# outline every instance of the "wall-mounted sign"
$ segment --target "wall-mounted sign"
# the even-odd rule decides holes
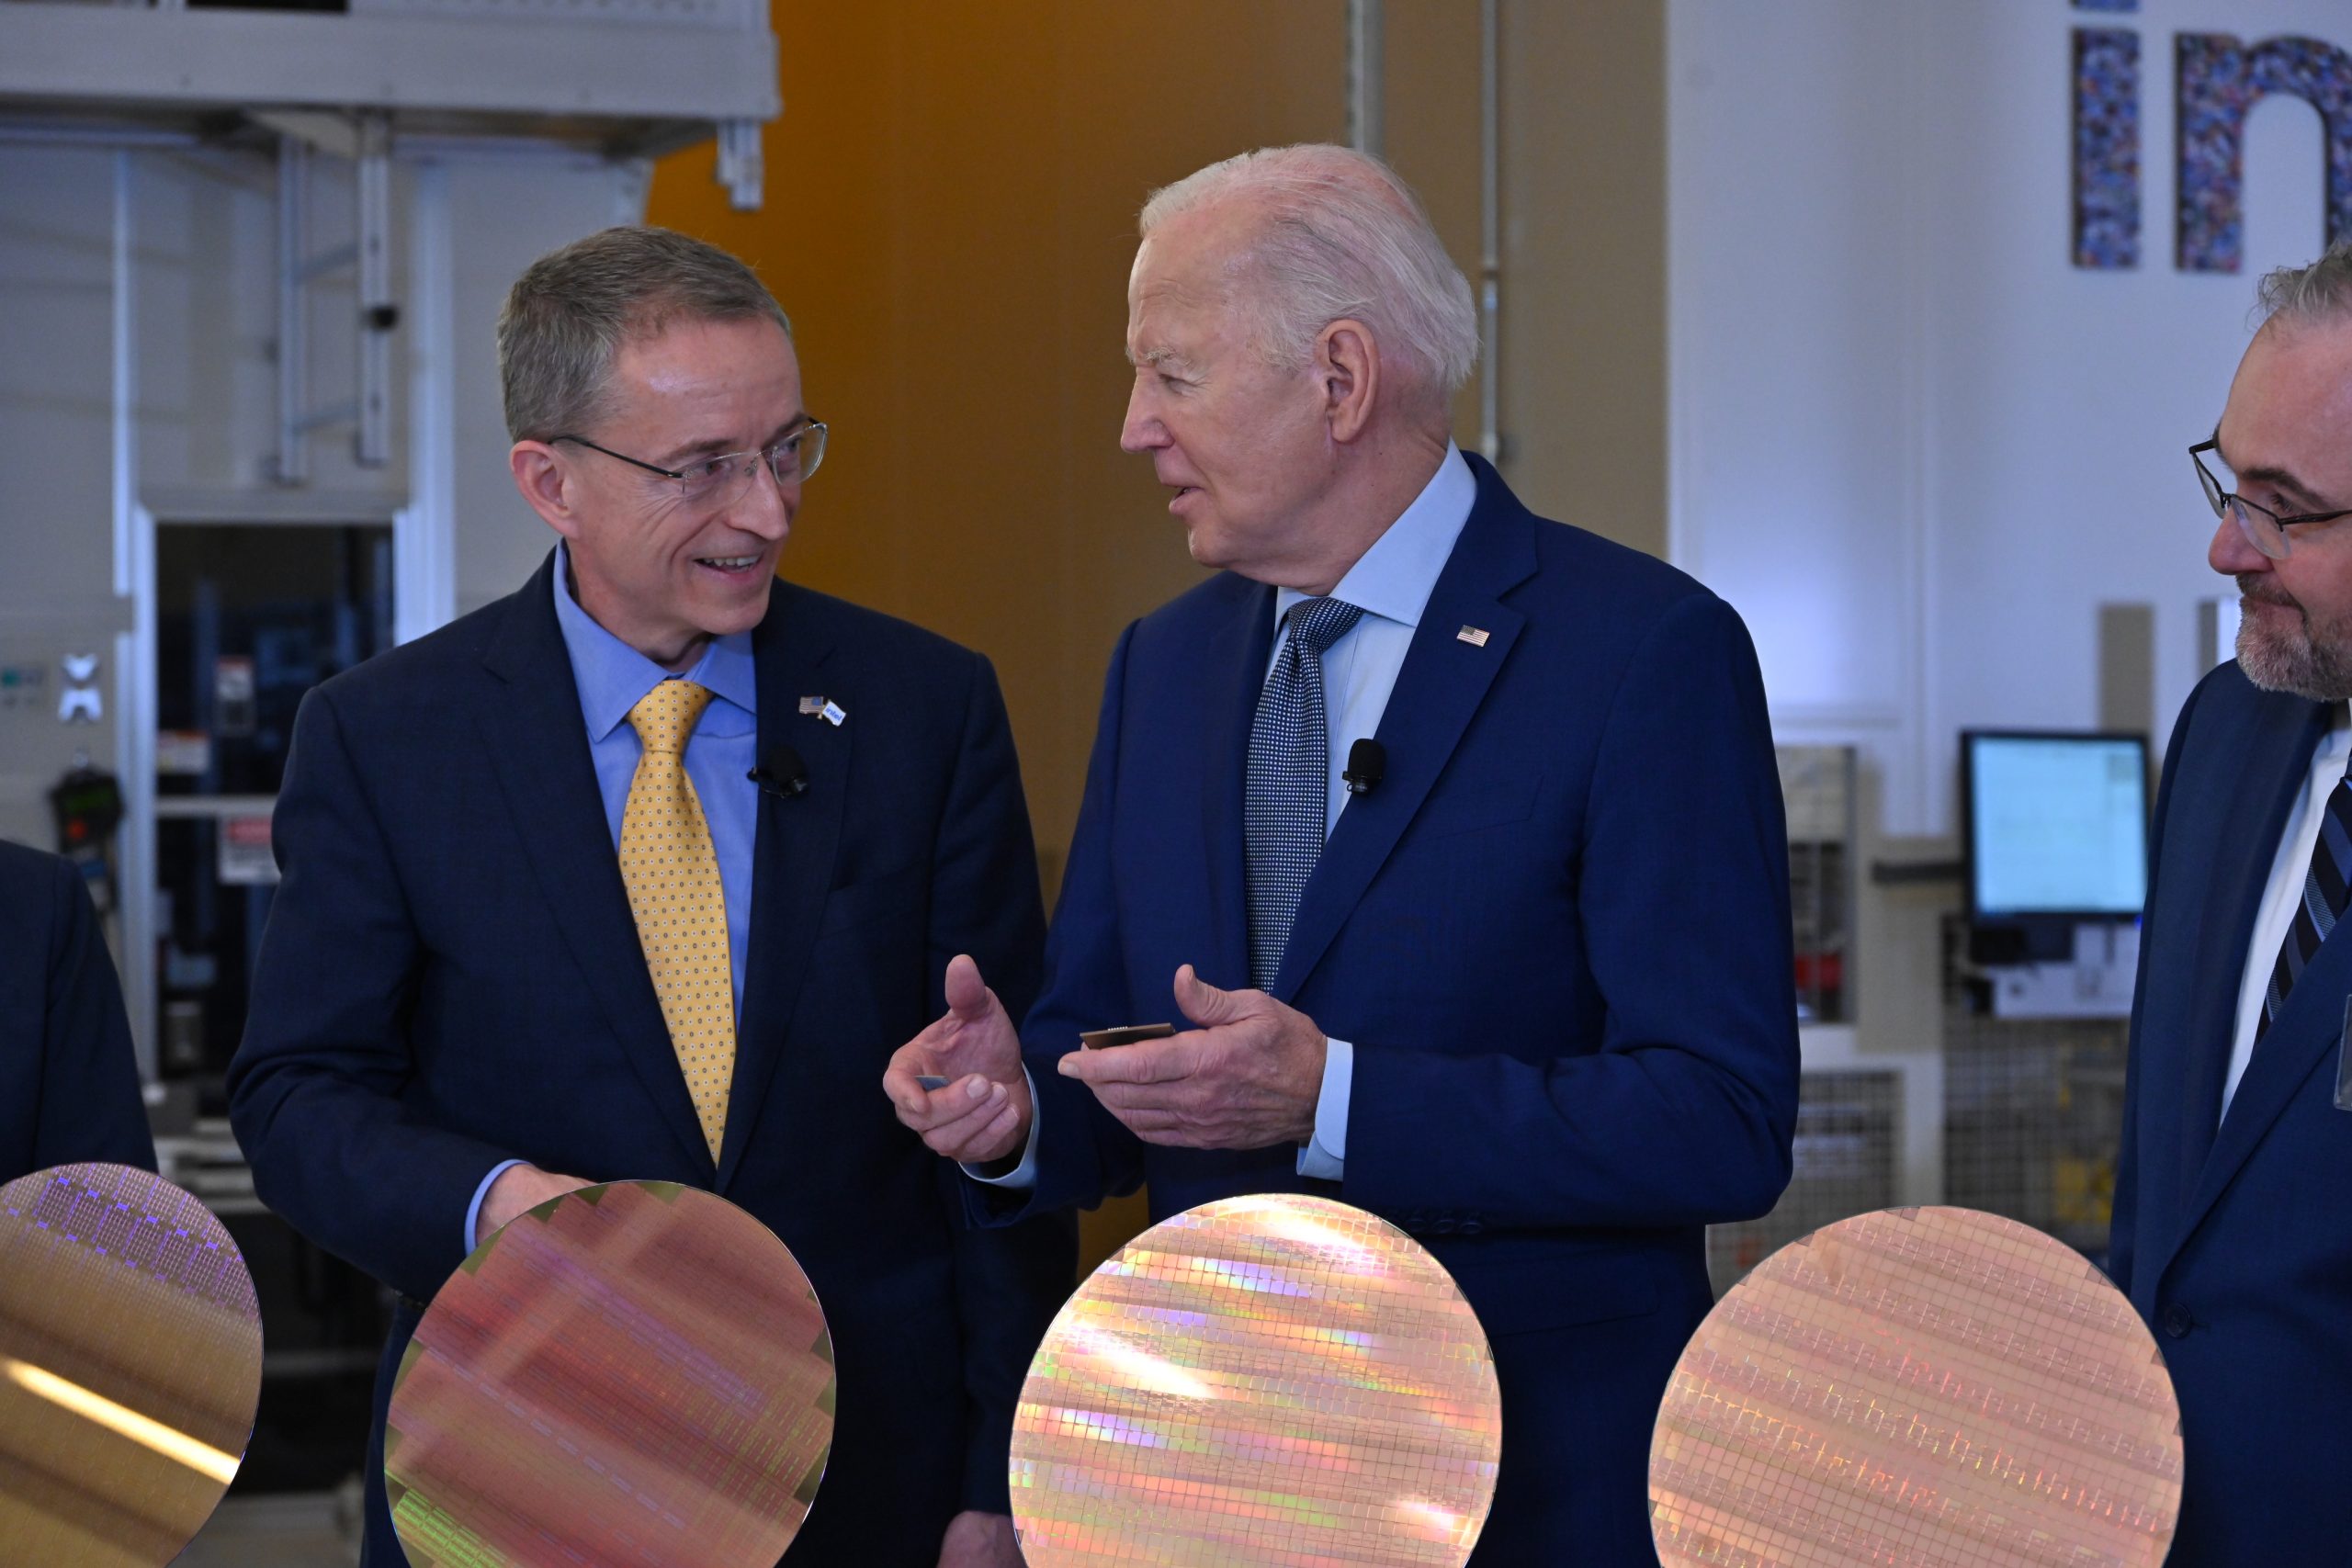
[[[2242,265],[2245,127],[2249,111],[2262,98],[2276,94],[2300,98],[2318,111],[2326,144],[2323,198],[2330,239],[2352,238],[2352,51],[2324,40],[2285,35],[2249,44],[2230,34],[2180,32],[2175,35],[2175,265],[2183,271],[2236,273]],[[2129,269],[2139,263],[2141,222],[2140,113],[2142,78],[2140,34],[2128,27],[2077,28],[2073,34],[2073,260],[2086,269]],[[2075,2],[2081,10],[2132,11],[2136,4]]]
[[[0,712],[21,707],[40,707],[46,705],[46,669],[40,663],[0,665]]]
[[[256,726],[254,660],[244,656],[221,656],[214,663],[215,732],[223,739],[251,738]]]
[[[210,735],[204,730],[162,730],[157,733],[155,748],[155,769],[159,775],[185,776],[200,775],[210,770],[212,751]]]
[[[271,818],[266,814],[221,818],[218,840],[218,882],[232,886],[275,886],[280,879],[271,849]]]
[[[58,714],[61,723],[98,723],[103,716],[102,698],[95,682],[101,663],[96,654],[69,653],[61,658],[61,665],[66,682],[61,693]]]

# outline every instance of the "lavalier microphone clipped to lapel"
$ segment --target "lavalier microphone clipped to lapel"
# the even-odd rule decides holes
[[[746,776],[758,784],[762,794],[786,799],[796,798],[807,793],[809,786],[807,765],[795,748],[780,744],[769,749]]]

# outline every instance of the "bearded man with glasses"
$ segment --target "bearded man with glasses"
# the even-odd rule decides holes
[[[312,1241],[364,1269],[401,1295],[378,1382],[364,1563],[401,1568],[384,1498],[381,1444],[391,1381],[425,1303],[477,1242],[529,1208],[589,1181],[657,1178],[718,1191],[769,1224],[803,1264],[827,1313],[838,1373],[838,1423],[820,1498],[788,1563],[1017,1565],[1005,1489],[1010,1422],[1031,1352],[1073,1280],[1074,1233],[1065,1218],[1003,1234],[971,1229],[954,1182],[870,1089],[894,1047],[942,1010],[947,958],[982,951],[1007,1004],[1025,1007],[1039,984],[1043,924],[1034,850],[1005,709],[987,660],[914,627],[777,579],[777,560],[827,438],[805,405],[787,320],[741,262],[683,234],[626,227],[588,237],[534,263],[511,291],[497,330],[514,484],[558,541],[521,592],[318,687],[302,705],[273,836],[284,874],[261,946],[247,1033],[229,1076],[232,1120],[263,1199]]]
[[[2270,274],[2260,288],[2267,317],[2243,358],[2214,434],[2190,450],[2206,502],[2219,519],[2207,558],[2242,594],[2236,656],[2200,682],[2176,724],[2157,803],[2110,1250],[2110,1271],[2154,1328],[2179,1396],[2187,1450],[2183,1503],[2171,1568],[2341,1561],[2339,1415],[2352,1398],[2352,937],[2337,937],[2352,880],[2352,243],[2339,243],[2312,265]]]

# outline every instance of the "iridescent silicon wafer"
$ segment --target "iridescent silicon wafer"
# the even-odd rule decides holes
[[[2177,1517],[2184,1462],[2177,1403],[2154,1340],[2123,1295],[2077,1252],[2027,1226],[1976,1211],[1943,1207],[1879,1212],[1838,1222],[1780,1249],[1718,1303],[1685,1351],[1661,1405],[1650,1461],[1653,1533],[1666,1568],[2155,1568],[2165,1559]]]
[[[176,1557],[213,1512],[240,1465],[254,1427],[264,1347],[254,1290],[243,1260],[220,1221],[191,1195],[145,1170],[96,1164],[52,1168],[0,1187],[0,1562],[57,1568],[159,1568]]]
[[[623,1182],[580,1190],[530,1211],[483,1243],[435,1296],[398,1372],[387,1429],[385,1472],[394,1525],[413,1568],[629,1563],[635,1568],[770,1568],[794,1539],[814,1498],[831,1440],[835,1392],[830,1337],[810,1283],[784,1245],[759,1221],[718,1196],[673,1183]]]
[[[1114,1562],[1219,1565],[1460,1565],[1475,1545],[1491,1504],[1501,1444],[1499,1398],[1487,1339],[1449,1275],[1405,1233],[1363,1212],[1319,1198],[1269,1194],[1209,1203],[1156,1224],[1097,1269],[1058,1314],[1034,1361],[1016,1416],[1010,1470],[1013,1511],[1030,1568]]]

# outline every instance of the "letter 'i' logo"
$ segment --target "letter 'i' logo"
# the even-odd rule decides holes
[[[2286,35],[2249,46],[2229,34],[2183,32],[2175,36],[2175,255],[2180,271],[2235,273],[2243,261],[2243,153],[2245,117],[2256,102],[2273,93],[2310,103],[2323,121],[2325,151],[2323,198],[2330,238],[2352,238],[2352,53],[2324,41]],[[2078,27],[2072,35],[2073,107],[2072,252],[2075,265],[2091,269],[2130,269],[2139,262],[2141,217],[2140,133],[2140,35],[2130,28]],[[2136,13],[2139,0],[2072,0],[2079,11]]]

